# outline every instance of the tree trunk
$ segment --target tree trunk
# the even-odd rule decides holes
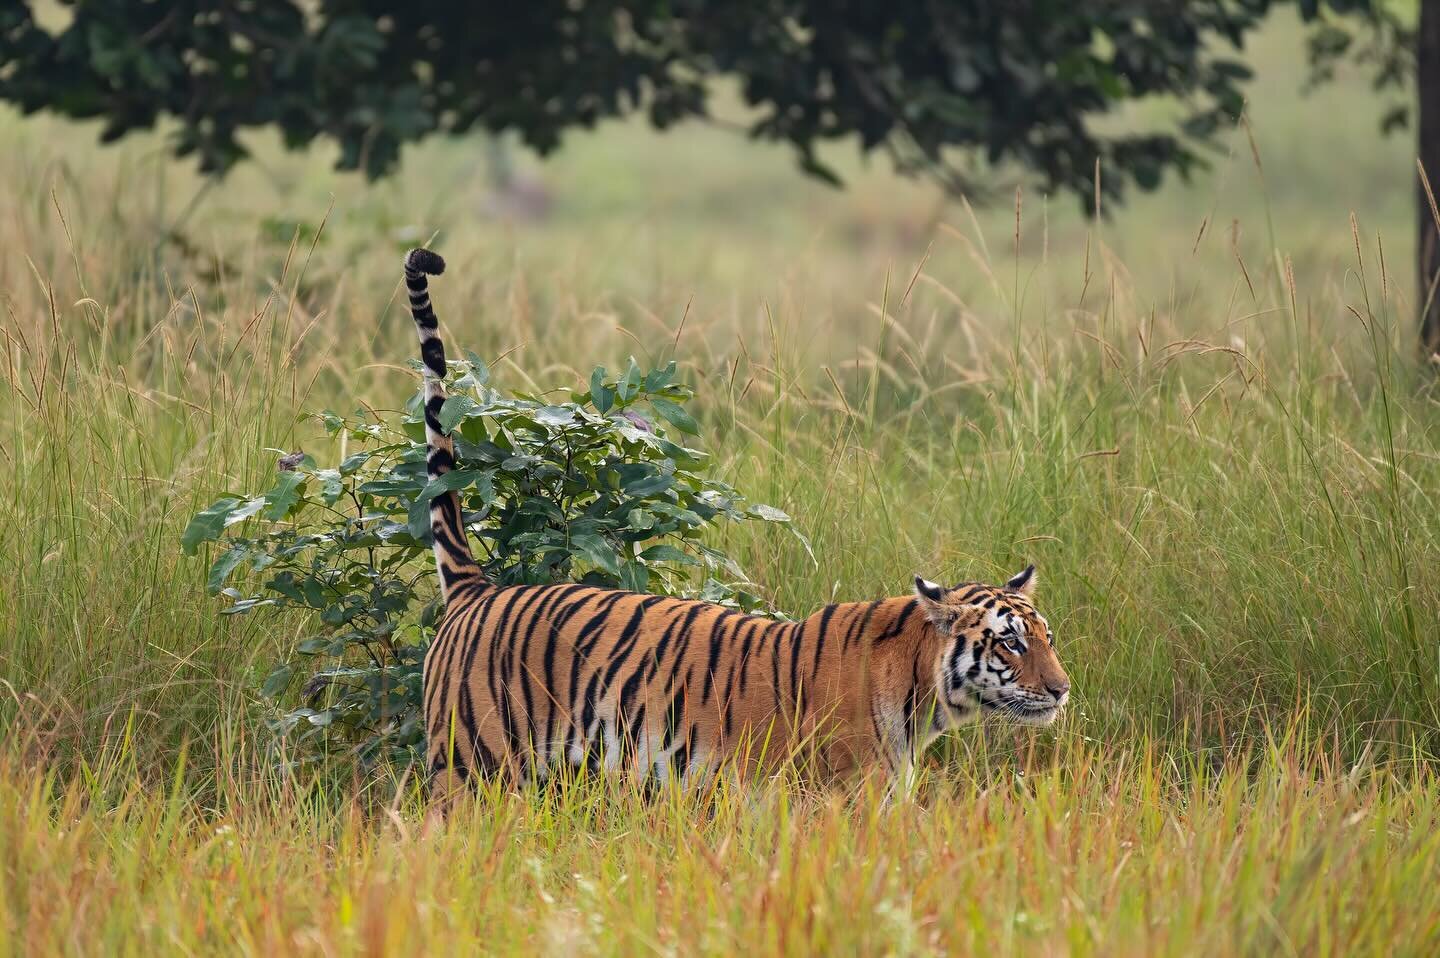
[[[1433,190],[1440,190],[1440,0],[1421,0],[1417,38],[1418,158]],[[1418,186],[1418,238],[1417,247],[1421,346],[1426,357],[1434,356],[1440,349],[1440,228],[1422,181]]]

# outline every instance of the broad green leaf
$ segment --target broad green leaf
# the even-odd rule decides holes
[[[685,433],[696,435],[699,431],[697,423],[683,407],[669,400],[653,396],[648,400],[656,413]]]
[[[327,469],[316,472],[316,477],[322,481],[322,499],[328,505],[334,505],[339,499],[343,491],[343,486],[339,470]]]
[[[284,520],[299,498],[299,490],[306,477],[299,472],[286,472],[281,474],[274,487],[266,493],[265,498],[268,504],[263,517],[272,521]]]
[[[576,421],[574,414],[571,410],[561,406],[544,406],[535,411],[534,420],[548,426],[563,426],[572,424]]]
[[[273,699],[279,696],[289,685],[293,672],[289,665],[281,665],[274,669],[267,677],[262,686],[261,693],[264,697]]]
[[[357,471],[372,457],[373,453],[368,451],[363,451],[349,455],[346,459],[342,461],[339,467],[339,471],[342,476],[347,476]]]
[[[410,534],[415,540],[424,541],[431,534],[430,500],[424,499],[416,499],[409,507],[407,517],[407,527]]]
[[[641,559],[650,562],[671,562],[688,565],[701,565],[700,561],[688,553],[670,544],[658,544],[645,549],[640,555]]]
[[[233,546],[216,559],[212,565],[207,580],[207,591],[212,595],[218,593],[224,583],[237,566],[246,559],[250,552],[250,546],[238,544]]]
[[[676,362],[672,360],[662,369],[653,370],[645,376],[643,387],[646,392],[655,392],[669,385],[675,375],[677,367]]]
[[[200,543],[217,539],[224,527],[225,521],[232,511],[241,505],[242,500],[234,497],[226,497],[215,502],[193,517],[182,534],[181,543],[186,555],[193,555]]]
[[[490,374],[488,366],[473,351],[467,350],[464,353],[467,365],[466,372],[455,382],[459,388],[478,388],[489,382]]]
[[[628,402],[637,394],[642,378],[641,372],[633,357],[631,356],[626,374],[616,387],[617,395],[622,402]]]
[[[449,396],[444,402],[437,417],[442,431],[448,434],[463,419],[469,414],[479,408],[478,404],[468,396]]]
[[[614,390],[605,385],[605,379],[607,372],[605,366],[597,366],[592,372],[590,379],[590,397],[597,410],[602,414],[607,412],[612,407],[615,396]]]
[[[749,514],[765,521],[787,523],[792,521],[790,516],[777,508],[763,504],[752,504],[748,510]]]
[[[612,546],[599,535],[573,535],[570,540],[570,547],[573,553],[583,558],[592,564],[612,574],[619,574],[619,563],[618,558]]]
[[[637,498],[650,496],[670,488],[674,481],[672,476],[662,475],[643,477],[624,483],[623,488],[626,494]]]
[[[480,470],[466,469],[456,469],[430,480],[421,491],[417,497],[418,501],[426,502],[444,493],[461,489],[477,479],[481,474]]]
[[[494,485],[495,470],[486,470],[480,473],[474,484],[476,493],[483,504],[490,505],[496,501],[496,493]]]
[[[649,571],[642,565],[632,561],[628,561],[621,567],[619,575],[619,584],[622,589],[638,592],[644,592],[648,590],[650,577]]]
[[[266,503],[265,497],[261,496],[250,499],[231,512],[224,520],[224,524],[227,528],[259,513]]]

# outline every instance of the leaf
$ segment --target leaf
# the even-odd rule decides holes
[[[648,548],[641,552],[639,558],[648,562],[672,562],[687,565],[697,566],[701,564],[695,557],[672,545],[666,544],[659,544]]]
[[[250,555],[250,547],[243,544],[238,544],[233,546],[216,559],[210,568],[207,580],[207,592],[212,595],[217,594],[234,569]]]
[[[662,369],[653,370],[645,376],[643,387],[646,392],[655,392],[669,385],[675,375],[677,367],[676,362],[672,360]]]
[[[279,521],[286,517],[299,498],[298,491],[306,478],[303,474],[296,472],[282,473],[275,485],[265,496],[268,506],[264,513],[264,517],[272,521]]]
[[[248,500],[239,507],[231,512],[224,520],[224,527],[229,527],[259,513],[266,503],[265,497],[260,496]]]
[[[495,469],[482,471],[474,484],[476,493],[483,504],[487,506],[492,505],[496,500],[496,494],[494,484]]]
[[[844,185],[839,176],[829,167],[812,154],[808,153],[800,158],[799,165],[804,172],[818,179],[835,188],[839,188]]]
[[[460,421],[479,408],[479,403],[467,396],[449,396],[444,402],[437,417],[442,431],[447,434],[454,429]]]
[[[640,478],[624,483],[623,488],[626,494],[638,498],[650,496],[670,488],[674,481],[672,476],[662,475],[655,475]]]
[[[606,368],[598,365],[592,372],[590,379],[590,397],[596,408],[602,414],[607,412],[613,405],[615,394],[614,390],[605,385]]]
[[[620,570],[618,558],[612,546],[600,536],[592,534],[572,536],[569,543],[572,552],[594,565],[613,574],[618,574]]]
[[[699,431],[697,423],[683,407],[669,400],[657,397],[651,397],[649,401],[653,409],[662,417],[683,432],[693,435],[697,435]]]
[[[347,476],[357,471],[372,457],[373,453],[368,451],[362,451],[351,455],[341,462],[339,467],[339,471],[342,476]]]
[[[757,503],[750,506],[748,510],[748,514],[765,521],[783,523],[788,523],[792,521],[790,516],[784,512],[772,506]]]
[[[432,534],[429,500],[418,499],[410,504],[407,515],[407,528],[412,538],[420,542],[426,542]]]
[[[818,563],[808,538],[792,525],[789,528],[790,533],[797,539],[805,550],[813,565],[818,568]]]
[[[230,615],[243,614],[257,607],[278,605],[277,600],[271,599],[249,598],[238,599],[230,606],[219,611],[221,615]],[[222,591],[227,593],[235,591],[228,589]]]
[[[334,505],[340,497],[343,491],[343,486],[340,471],[332,469],[327,469],[316,472],[316,477],[322,481],[322,499],[328,505]]]
[[[455,382],[461,388],[477,388],[483,386],[489,382],[490,376],[489,368],[479,356],[472,351],[466,350],[464,354],[468,366],[466,373]]]
[[[627,371],[624,377],[617,385],[616,389],[619,399],[623,402],[627,402],[637,394],[642,377],[640,370],[633,357],[631,357]]]
[[[444,493],[461,489],[468,485],[481,476],[481,471],[470,469],[457,469],[430,480],[421,491],[416,501],[427,502]]]
[[[544,406],[534,412],[533,420],[548,426],[563,426],[573,424],[575,420],[574,412],[566,407],[558,406]]]
[[[650,575],[649,571],[642,565],[632,561],[624,564],[620,569],[619,580],[620,588],[636,592],[644,592],[648,590]]]
[[[293,674],[291,667],[287,665],[279,665],[267,677],[262,686],[261,691],[262,696],[272,699],[278,697],[288,686]]]
[[[182,534],[181,541],[184,552],[188,555],[194,555],[200,543],[217,539],[224,527],[226,518],[242,503],[240,499],[233,497],[227,497],[217,501],[193,517]]]

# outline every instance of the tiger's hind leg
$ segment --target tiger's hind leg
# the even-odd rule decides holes
[[[429,770],[427,786],[426,820],[438,823],[447,820],[455,805],[465,794],[473,792],[475,787],[470,770],[463,762],[447,763],[442,759],[433,763]]]

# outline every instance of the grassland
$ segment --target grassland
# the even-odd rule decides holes
[[[691,953],[1434,953],[1440,945],[1440,781],[1440,404],[1411,347],[1410,157],[1405,143],[1376,139],[1368,91],[1345,81],[1324,101],[1298,100],[1295,36],[1283,28],[1261,38],[1252,122],[1206,178],[1165,189],[1096,224],[1031,188],[975,210],[837,156],[853,182],[843,194],[799,180],[786,156],[708,128],[659,137],[622,125],[579,137],[541,172],[556,195],[549,220],[508,224],[486,215],[482,154],[475,143],[429,143],[408,154],[402,176],[374,186],[332,173],[324,150],[291,156],[258,138],[258,161],[209,190],[155,138],[97,150],[91,129],[0,115],[0,304],[0,511],[0,952],[390,953],[426,948]],[[283,618],[226,619],[203,590],[204,563],[180,556],[177,536],[191,512],[225,490],[259,486],[282,448],[337,454],[297,413],[326,407],[396,409],[410,393],[413,336],[396,300],[398,251],[433,235],[455,267],[435,289],[450,338],[495,359],[501,381],[543,389],[572,386],[593,363],[675,356],[696,388],[707,444],[726,480],[797,517],[816,558],[785,536],[740,528],[724,543],[781,609],[900,592],[916,570],[936,578],[997,577],[1033,560],[1076,696],[1067,719],[1043,733],[989,725],[954,737],[930,757],[916,801],[882,808],[871,781],[831,793],[784,780],[644,803],[622,784],[597,783],[552,795],[485,794],[444,828],[426,828],[411,782],[385,803],[277,772],[258,720],[255,684],[303,625]]]

